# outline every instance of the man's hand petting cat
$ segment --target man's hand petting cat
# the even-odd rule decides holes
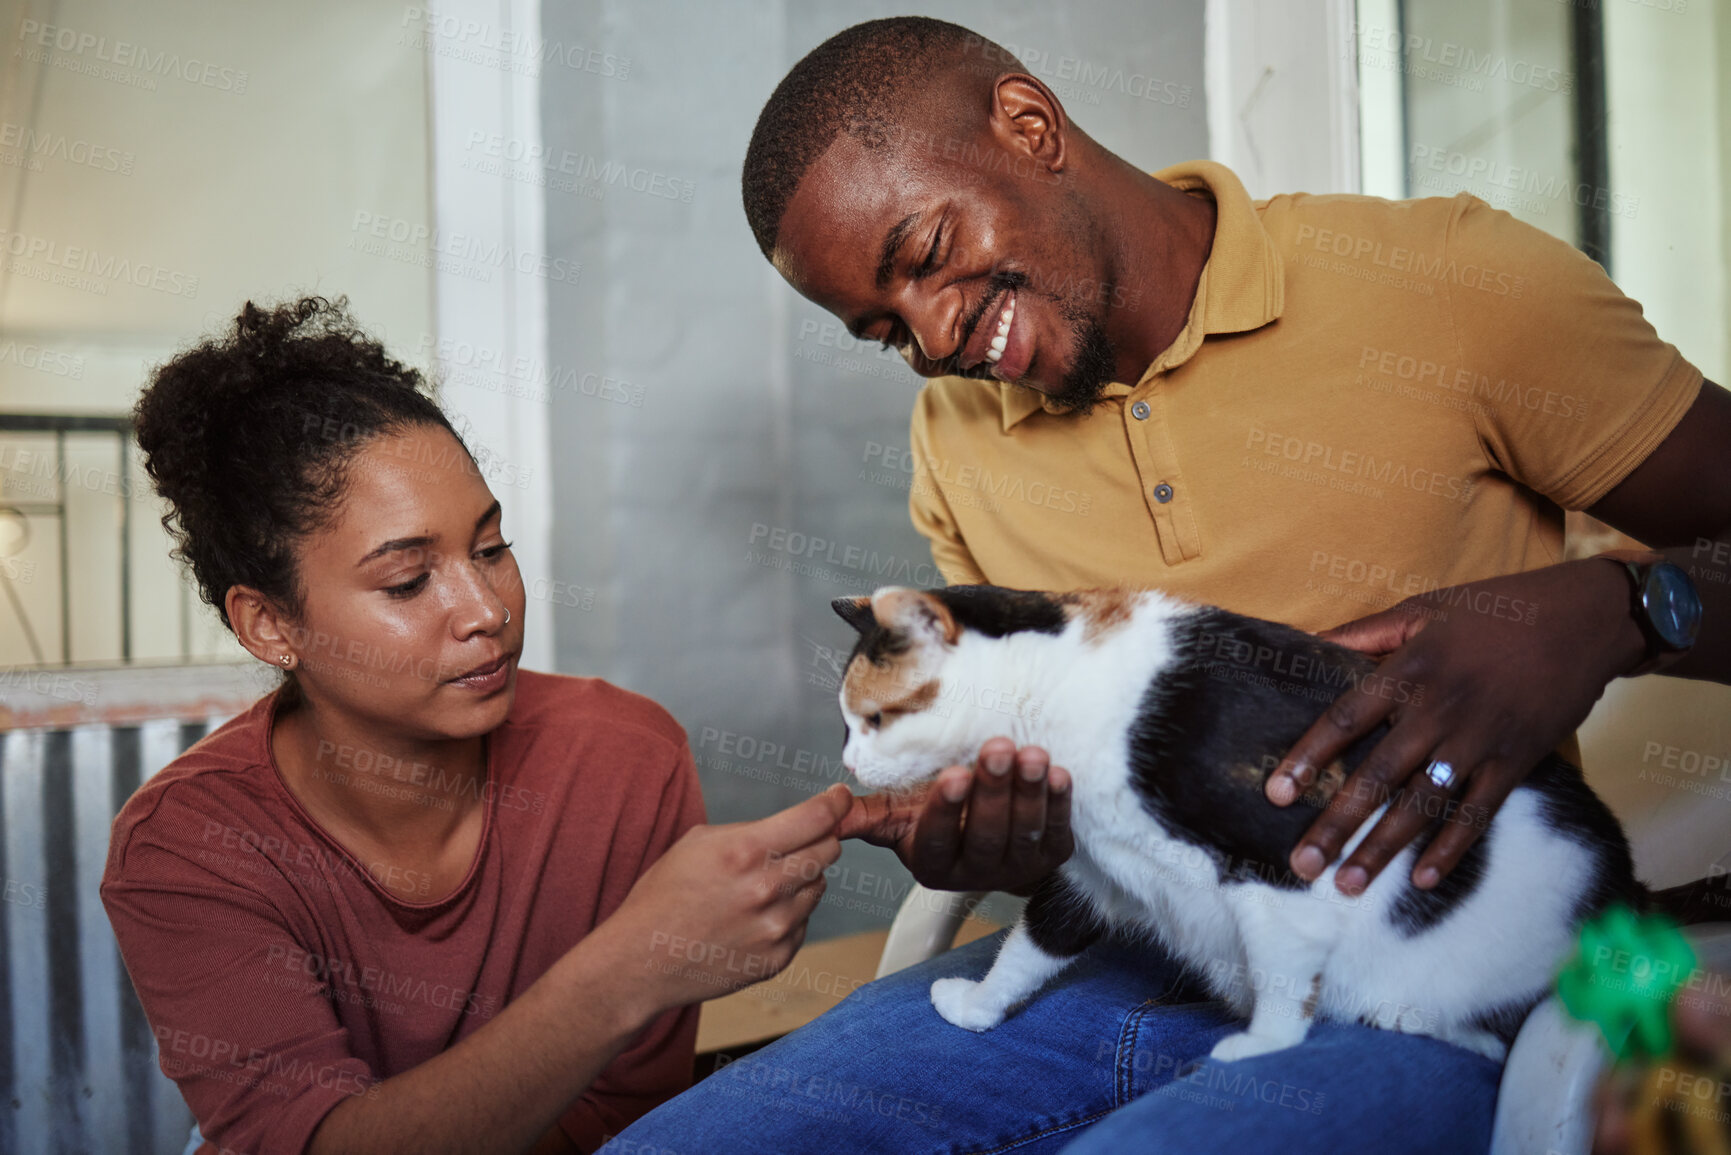
[[[1283,806],[1297,799],[1353,743],[1385,721],[1391,725],[1294,848],[1289,865],[1301,878],[1314,879],[1326,869],[1365,818],[1386,802],[1390,808],[1338,870],[1334,883],[1342,893],[1357,895],[1420,833],[1436,825],[1438,832],[1414,864],[1412,880],[1420,888],[1433,887],[1454,867],[1516,785],[1585,718],[1609,681],[1641,663],[1646,644],[1630,612],[1628,576],[1606,560],[1588,559],[1428,592],[1320,635],[1329,640],[1382,658],[1375,671],[1338,698],[1296,743],[1266,782],[1268,800]]]
[[[1061,767],[1051,766],[1047,751],[1031,746],[1019,749],[1006,737],[986,741],[974,766],[948,766],[933,780],[911,791],[857,796],[838,833],[844,838],[853,837],[894,850],[919,883],[931,889],[956,891],[997,890],[1022,893],[1030,890],[1071,856],[1074,846],[1070,825],[1070,775]]]
[[[803,943],[807,919],[825,892],[825,870],[839,858],[838,824],[849,806],[846,788],[838,785],[799,804],[756,821],[693,827],[644,872],[617,909],[579,947],[603,951],[608,972],[620,976],[619,997],[644,1021],[665,1010],[725,994],[780,973]]]

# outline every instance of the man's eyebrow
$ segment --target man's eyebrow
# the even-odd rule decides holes
[[[894,272],[897,253],[909,234],[918,222],[919,213],[914,213],[905,217],[891,227],[884,240],[881,250],[875,277],[876,287],[881,290],[887,287]]]
[[[435,539],[433,535],[424,534],[403,538],[391,539],[379,545],[362,558],[356,565],[361,566],[375,559],[389,553],[421,548],[431,545]],[[477,531],[495,517],[501,513],[501,504],[495,499],[477,520],[474,527]]]

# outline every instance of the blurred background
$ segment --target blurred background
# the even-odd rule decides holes
[[[850,637],[827,603],[890,582],[938,584],[925,545],[906,520],[911,372],[793,294],[757,252],[739,206],[739,166],[757,111],[787,67],[853,21],[912,10],[961,22],[1013,50],[1091,135],[1147,170],[1204,155],[1232,165],[1253,193],[1357,191],[1392,197],[1474,194],[1592,254],[1709,379],[1731,377],[1731,8],[1721,0],[1116,0],[1079,4],[616,0],[195,2],[191,0],[0,0],[0,731],[0,1151],[180,1151],[190,1119],[155,1058],[96,894],[112,814],[143,779],[273,684],[202,606],[173,560],[130,436],[128,414],[150,366],[231,319],[244,300],[345,294],[361,322],[432,377],[500,497],[530,591],[526,666],[607,678],[663,702],[689,731],[713,821],[758,817],[843,779],[835,688]],[[1644,875],[1665,884],[1716,869],[1731,798],[1731,727],[1725,689],[1658,677],[1614,685],[1582,733],[1588,773],[1631,826]],[[814,943],[885,926],[910,885],[890,854],[852,844],[811,927]],[[1576,518],[1570,552],[1597,552],[1614,534]],[[1697,580],[1731,580],[1704,563]]]

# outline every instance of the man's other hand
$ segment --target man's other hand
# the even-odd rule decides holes
[[[1018,748],[1007,738],[993,738],[983,745],[975,765],[948,766],[931,781],[909,791],[856,796],[837,833],[894,850],[922,886],[947,891],[994,890],[1025,893],[1070,857],[1074,847],[1070,824],[1070,777],[1063,768],[1050,765],[1049,755],[1037,746]]]
[[[1435,887],[1486,829],[1491,817],[1537,762],[1584,719],[1610,680],[1641,662],[1646,644],[1631,614],[1629,576],[1607,560],[1592,558],[1428,592],[1320,636],[1380,658],[1377,669],[1339,697],[1294,745],[1266,783],[1268,799],[1287,806],[1316,781],[1316,767],[1331,764],[1352,744],[1385,721],[1391,725],[1294,848],[1290,866],[1301,879],[1315,879],[1333,862],[1363,821],[1385,802],[1389,809],[1336,872],[1335,886],[1355,896],[1413,839],[1433,826],[1438,831],[1413,866],[1412,883],[1421,888]]]

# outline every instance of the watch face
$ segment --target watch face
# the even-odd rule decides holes
[[[1666,562],[1653,566],[1648,575],[1643,592],[1643,601],[1653,627],[1667,646],[1679,650],[1688,648],[1695,641],[1699,628],[1702,610],[1698,594],[1686,572],[1676,565]]]

